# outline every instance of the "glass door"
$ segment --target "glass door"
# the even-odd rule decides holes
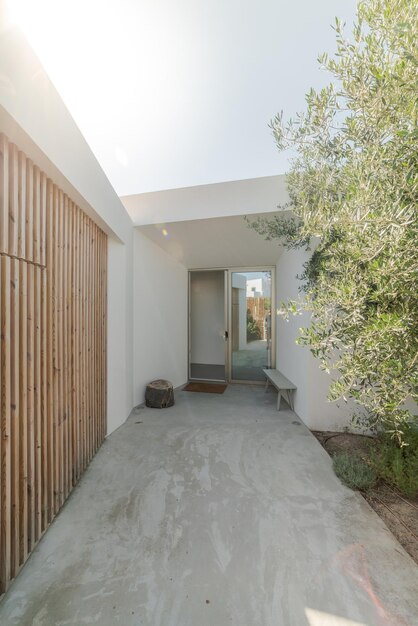
[[[273,293],[272,270],[253,270],[251,271],[231,271],[231,289],[230,293],[231,301],[231,344],[230,348],[231,358],[231,379],[237,381],[264,381],[265,377],[262,370],[274,367],[274,354],[272,336],[272,309]]]

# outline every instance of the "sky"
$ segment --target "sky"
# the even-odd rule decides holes
[[[355,0],[36,0],[9,0],[12,19],[24,32],[117,193],[123,195],[285,173],[289,168],[289,153],[278,153],[269,126],[270,120],[282,109],[286,118],[305,108],[305,93],[312,87],[320,88],[331,79],[317,64],[318,53],[335,50],[335,37],[331,26],[336,15],[351,25],[355,14]]]

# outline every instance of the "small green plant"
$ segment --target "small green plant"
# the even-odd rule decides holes
[[[261,334],[260,329],[253,317],[251,313],[250,309],[247,309],[247,342],[261,339]]]
[[[335,455],[333,459],[333,465],[335,473],[346,486],[352,489],[366,491],[374,485],[377,479],[377,475],[375,469],[367,464],[361,457],[356,454],[350,454],[343,452]]]
[[[383,432],[378,438],[378,445],[375,446],[371,454],[371,462],[378,475],[407,496],[413,498],[418,496],[418,428],[411,427],[404,430],[403,435],[403,445],[399,445],[398,440]]]

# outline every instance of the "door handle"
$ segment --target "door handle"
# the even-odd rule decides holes
[[[225,331],[224,333],[224,337],[225,341],[227,341],[229,336],[229,335],[228,331]]]

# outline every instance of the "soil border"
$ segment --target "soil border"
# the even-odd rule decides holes
[[[384,522],[394,536],[418,566],[418,499],[409,499],[383,480],[379,480],[377,484],[366,492],[357,489],[371,507]],[[337,452],[344,452],[367,457],[367,449],[372,438],[360,434],[331,431],[311,431],[315,437],[332,459]]]

